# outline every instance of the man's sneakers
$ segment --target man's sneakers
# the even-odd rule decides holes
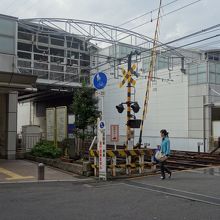
[[[165,176],[161,176],[161,180],[164,180],[165,178]]]

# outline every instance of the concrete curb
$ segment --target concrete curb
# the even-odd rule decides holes
[[[40,180],[24,181],[20,181],[8,182],[10,181],[4,182],[0,182],[0,185],[5,185],[3,184],[7,185],[20,184],[39,184],[56,183],[73,183],[77,184],[82,183],[86,184],[91,183],[95,183],[98,181],[94,179],[81,179],[79,180]]]

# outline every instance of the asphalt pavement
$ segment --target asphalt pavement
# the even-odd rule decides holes
[[[159,176],[154,176],[142,177],[124,180],[110,181],[105,182],[91,181],[86,182],[84,181],[73,182],[69,181],[59,182],[27,183],[0,184],[0,220],[65,220],[69,219],[78,220],[108,220],[112,219],[121,220],[187,220],[220,220],[220,167],[214,167],[209,169],[201,169],[174,173],[172,179],[160,180]]]

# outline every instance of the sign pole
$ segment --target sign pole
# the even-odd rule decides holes
[[[101,111],[102,113],[101,118],[101,122],[99,118],[97,124],[98,124],[97,129],[97,147],[99,154],[98,156],[99,160],[99,179],[106,180],[107,180],[107,175],[106,156],[106,127],[104,119],[104,92],[103,90],[107,83],[107,77],[104,72],[100,72],[94,75],[93,84],[96,89],[100,91],[101,101]]]
[[[98,127],[97,132],[98,130],[97,139],[98,146],[97,146],[99,154],[99,179],[106,180],[107,180],[106,159],[106,141],[105,122],[102,120],[98,119]]]
[[[102,120],[104,120],[104,95],[102,95],[101,98],[101,102],[102,108],[101,106],[102,110]]]

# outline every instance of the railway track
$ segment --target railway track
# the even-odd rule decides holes
[[[167,162],[167,165],[171,168],[179,170],[189,169],[193,169],[206,167],[220,165],[220,154],[218,153],[214,154],[204,153],[191,152],[183,151],[172,151],[171,155]]]

